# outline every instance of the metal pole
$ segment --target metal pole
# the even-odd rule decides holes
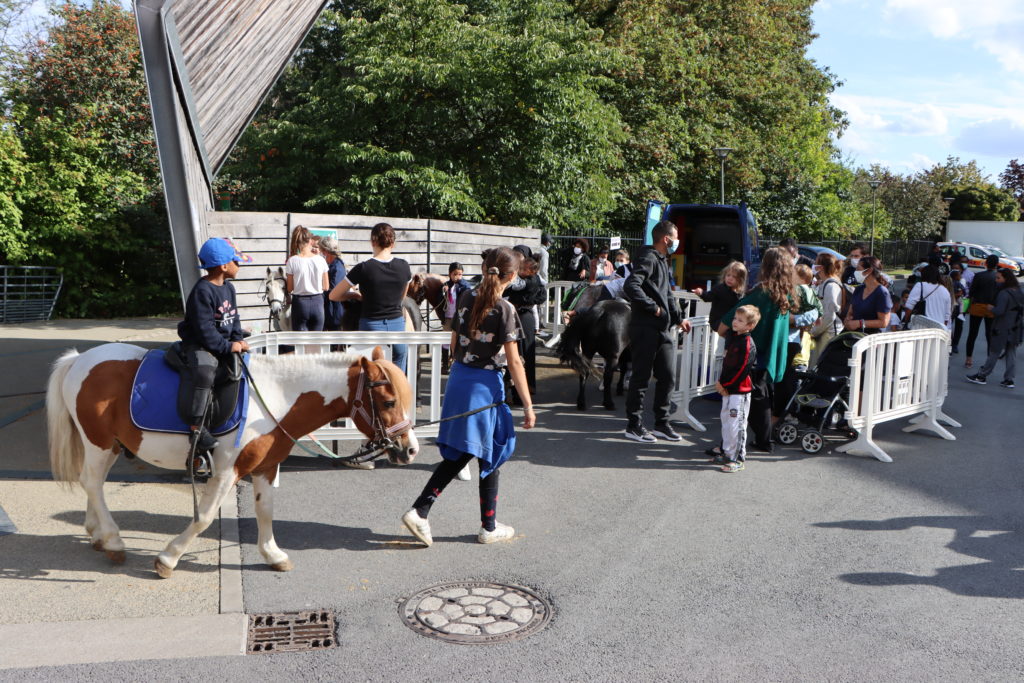
[[[877,188],[873,187],[873,192],[872,196],[873,200],[872,207],[872,215],[871,232],[869,250],[873,256],[874,252],[875,221],[876,194]]]
[[[431,260],[432,238],[432,221],[429,217],[427,220],[427,238],[426,261],[426,271],[428,274],[431,270]]]
[[[725,201],[725,179],[724,175],[725,161],[725,156],[721,156],[720,177],[720,203],[724,205]]]

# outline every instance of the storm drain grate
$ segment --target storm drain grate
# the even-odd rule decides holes
[[[522,639],[544,628],[552,617],[552,604],[524,586],[468,581],[441,584],[422,590],[404,601],[400,607],[400,613],[406,625],[420,634],[457,644],[490,644]]]
[[[334,613],[328,611],[318,610],[288,613],[255,614],[249,616],[249,623],[247,649],[247,653],[290,652],[317,650],[331,648],[336,645]]]

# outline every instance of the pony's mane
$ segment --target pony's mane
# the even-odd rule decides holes
[[[359,354],[341,353],[331,353],[319,354],[287,354],[279,355],[253,354],[250,358],[250,364],[278,370],[292,370],[310,368],[316,368],[328,370],[344,369],[358,363],[361,356]]]

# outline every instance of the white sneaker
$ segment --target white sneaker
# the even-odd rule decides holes
[[[364,470],[375,470],[375,465],[373,461],[362,462],[346,461],[342,461],[342,464],[348,467]]]
[[[491,531],[481,528],[478,536],[478,542],[484,544],[489,544],[497,542],[509,540],[513,538],[515,531],[513,527],[496,522],[494,531]]]
[[[465,467],[458,472],[457,477],[460,481],[470,481],[472,476],[469,463]]]
[[[432,546],[432,537],[429,522],[428,520],[420,517],[417,511],[413,508],[403,515],[402,522],[414,536],[428,547]]]

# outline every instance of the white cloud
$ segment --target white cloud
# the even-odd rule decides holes
[[[957,137],[955,143],[959,148],[971,153],[1011,159],[1024,157],[1024,119],[1001,118],[982,121],[965,126]]]
[[[941,135],[947,132],[949,125],[948,117],[941,108],[933,104],[921,104],[890,98],[879,98],[864,96],[851,96],[836,94],[831,99],[833,104],[846,112],[853,128],[906,135]]]
[[[884,12],[885,18],[899,30],[912,32],[915,28],[942,39],[958,39],[968,41],[984,49],[998,59],[1008,72],[1024,72],[1024,49],[1021,45],[1021,38],[1024,34],[1024,3],[1014,0],[887,0]]]

